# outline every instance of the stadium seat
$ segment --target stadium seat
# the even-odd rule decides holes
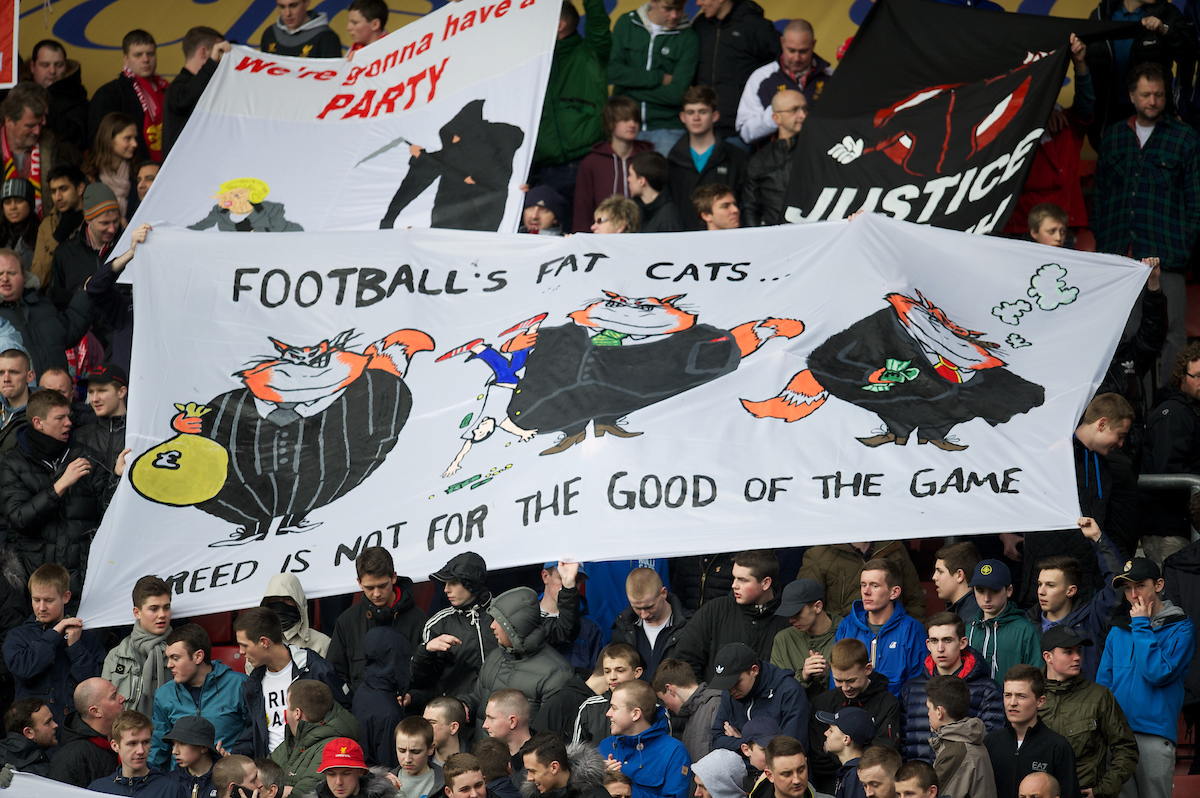
[[[232,629],[233,615],[232,611],[193,617],[187,620],[200,626],[208,633],[210,640],[214,645],[232,643],[235,639]]]
[[[1200,284],[1196,285],[1188,284],[1186,288],[1188,303],[1187,313],[1185,319],[1186,335],[1190,338],[1200,337]]]
[[[1075,248],[1077,251],[1096,252],[1096,243],[1094,235],[1089,228],[1080,228],[1075,231]]]
[[[920,584],[925,595],[926,603],[927,607],[926,611],[928,616],[945,610],[945,602],[939,598],[936,591],[936,587],[933,582],[921,582]]]
[[[211,649],[210,660],[219,660],[232,669],[239,672],[245,672],[245,661],[242,656],[237,645],[214,645]]]

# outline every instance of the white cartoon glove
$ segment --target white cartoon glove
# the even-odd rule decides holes
[[[847,135],[840,143],[834,145],[828,152],[833,159],[844,165],[849,163],[861,156],[863,151],[863,139],[854,139]]]

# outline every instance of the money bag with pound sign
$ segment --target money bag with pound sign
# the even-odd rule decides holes
[[[200,434],[200,418],[211,412],[211,408],[190,402],[185,405],[175,404],[180,413],[172,423],[180,432],[177,436],[150,449],[137,458],[131,470],[131,482],[138,493],[148,500],[172,506],[191,506],[211,499],[219,493],[225,483],[229,462],[228,452],[219,444]]]

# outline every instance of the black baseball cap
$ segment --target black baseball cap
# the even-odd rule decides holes
[[[1123,571],[1112,579],[1112,587],[1118,588],[1118,582],[1125,581],[1136,584],[1146,580],[1161,578],[1161,572],[1158,566],[1151,560],[1144,558],[1135,558],[1125,563]]]
[[[759,664],[760,660],[756,651],[743,643],[731,643],[720,649],[716,656],[714,668],[715,674],[708,686],[718,690],[728,690],[736,684],[742,673]]]
[[[177,742],[205,747],[212,751],[216,751],[215,732],[214,726],[209,720],[197,715],[187,715],[179,719],[169,733],[163,736],[163,740],[167,742]]]
[[[855,707],[844,707],[836,713],[831,713],[820,711],[815,713],[816,718],[821,722],[831,726],[835,726],[845,734],[849,736],[854,743],[864,747],[869,746],[876,734],[875,725],[869,713],[863,709]]]
[[[805,578],[799,578],[790,583],[783,589],[780,606],[775,612],[775,616],[788,617],[796,615],[809,603],[823,599],[824,593],[822,585],[814,580]]]
[[[774,718],[758,716],[749,720],[741,729],[741,737],[743,741],[753,742],[764,748],[773,739],[783,734],[782,729]]]
[[[103,384],[116,384],[127,387],[129,383],[128,376],[123,368],[116,364],[108,363],[110,364],[104,364],[92,370],[87,378],[87,383],[96,385]]]
[[[1073,627],[1059,624],[1051,627],[1044,632],[1041,637],[1041,651],[1049,651],[1057,647],[1066,648],[1072,648],[1076,646],[1090,646],[1094,645],[1093,641],[1089,638],[1081,636]]]

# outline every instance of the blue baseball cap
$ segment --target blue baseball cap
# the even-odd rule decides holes
[[[1001,590],[1012,585],[1011,573],[1007,565],[996,559],[986,559],[980,561],[977,565],[970,583],[970,587],[983,587],[993,590]]]

